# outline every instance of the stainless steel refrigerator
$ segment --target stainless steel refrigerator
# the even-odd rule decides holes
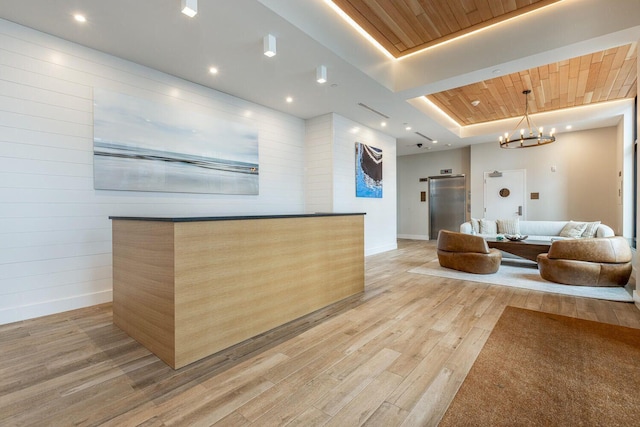
[[[466,179],[465,175],[449,175],[445,176],[435,176],[429,177],[429,238],[433,240],[437,239],[439,230],[443,229],[453,231],[459,231],[460,225],[466,221]]]

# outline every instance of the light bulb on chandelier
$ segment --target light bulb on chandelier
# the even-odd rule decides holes
[[[525,96],[525,113],[511,133],[505,132],[504,136],[499,137],[500,148],[525,148],[545,145],[554,142],[556,139],[554,135],[555,131],[555,127],[548,135],[545,136],[543,127],[537,128],[529,116],[528,111],[528,95],[532,90],[524,90],[523,93]],[[517,132],[517,130],[524,121],[526,121],[527,129],[521,128],[519,133],[519,137],[514,138],[514,136]]]

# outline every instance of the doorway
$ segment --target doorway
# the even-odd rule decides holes
[[[526,219],[525,202],[525,195],[526,169],[515,170],[484,172],[484,217],[490,219],[504,219],[515,218]]]

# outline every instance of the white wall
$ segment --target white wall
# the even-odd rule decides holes
[[[558,133],[556,143],[529,149],[501,149],[496,142],[471,146],[471,185],[472,217],[483,218],[483,172],[496,170],[526,169],[526,220],[579,220],[588,221],[599,220],[612,227],[617,234],[621,233],[622,220],[618,216],[618,205],[617,132],[616,126],[585,131]],[[530,200],[531,192],[539,192],[539,200]],[[551,171],[552,166],[556,167],[556,172]]]
[[[0,20],[0,200],[0,324],[110,301],[112,285],[111,262],[111,224],[107,216],[209,216],[233,214],[305,213],[304,182],[304,121],[210,89],[4,21]],[[102,88],[234,121],[249,121],[259,129],[260,192],[259,196],[230,196],[207,194],[152,193],[101,191],[93,190],[92,149],[92,88]]]
[[[415,155],[399,157],[397,161],[398,175],[398,236],[402,238],[425,240],[429,239],[429,217],[428,194],[428,182],[419,182],[420,178],[440,175],[441,169],[452,169],[452,174],[465,174],[467,178],[467,188],[469,188],[469,147],[460,149],[432,152]],[[421,203],[420,192],[427,192],[427,201]]]
[[[307,211],[312,212],[365,212],[365,254],[369,255],[397,248],[396,219],[397,204],[396,189],[396,139],[336,114],[328,114],[307,121],[306,143],[307,147]],[[355,195],[355,142],[361,142],[382,149],[383,153],[383,197],[378,199],[374,198],[360,198]]]
[[[396,147],[396,142],[394,138],[359,124],[336,114],[332,114],[334,121],[334,212],[365,212],[365,254],[369,255],[395,249],[397,248],[397,231],[395,225],[397,220]],[[382,149],[383,155],[383,198],[366,198],[356,197],[355,182],[355,142],[359,142]]]

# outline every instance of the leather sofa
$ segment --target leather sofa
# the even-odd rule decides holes
[[[631,262],[632,254],[629,244],[626,239],[620,236],[612,237],[553,241],[548,253],[538,255],[537,259],[540,276],[546,280],[569,285],[610,287],[626,285],[631,274],[632,268]]]
[[[491,274],[498,271],[502,258],[502,253],[498,250],[489,248],[484,238],[477,236],[444,230],[439,231],[437,243],[437,253],[440,266],[466,272],[478,274]]]

